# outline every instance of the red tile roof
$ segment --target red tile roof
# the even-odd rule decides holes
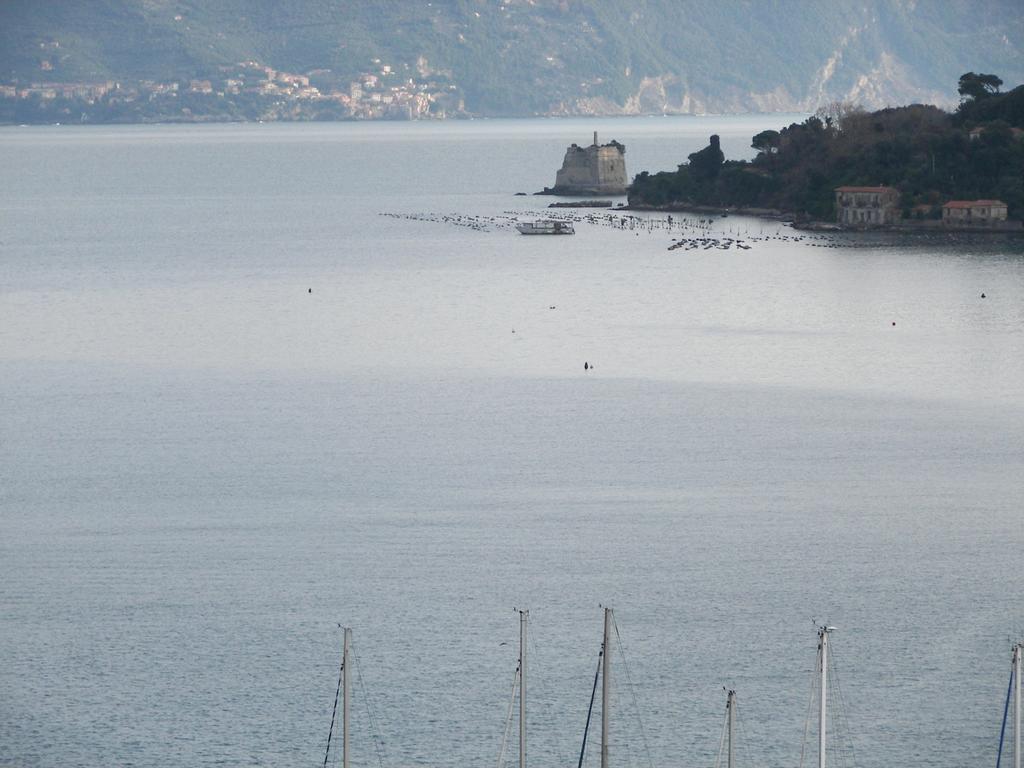
[[[977,200],[973,201],[950,201],[944,204],[942,208],[967,209],[978,207],[1006,206],[1006,203],[998,200]]]
[[[894,188],[887,186],[877,186],[873,187],[869,186],[842,186],[834,189],[835,192],[864,193],[876,193],[889,191],[896,192]]]

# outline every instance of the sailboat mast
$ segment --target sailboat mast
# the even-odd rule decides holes
[[[827,684],[828,656],[828,637],[833,628],[823,626],[819,628],[820,692],[819,735],[819,747],[818,768],[825,768],[826,762]]]
[[[1021,726],[1022,688],[1021,684],[1022,664],[1022,651],[1024,651],[1024,643],[1017,643],[1013,649],[1014,701],[1014,768],[1021,768],[1022,753],[1021,744]]]
[[[528,616],[529,611],[520,611],[520,687],[519,710],[519,768],[526,768],[526,694],[527,690],[526,681],[527,628]]]
[[[343,670],[343,714],[342,721],[343,743],[342,749],[343,759],[343,768],[349,768],[349,748],[350,744],[349,733],[350,689],[350,660],[351,628],[344,628],[342,672]]]
[[[734,736],[735,730],[735,690],[729,690],[727,697],[727,762],[728,768],[735,768],[735,752],[734,748],[735,744]]]
[[[604,617],[602,671],[602,711],[601,734],[601,751],[600,768],[608,768],[609,730],[610,686],[610,641],[613,618],[613,612],[611,608],[605,608]]]

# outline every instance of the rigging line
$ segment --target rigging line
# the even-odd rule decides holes
[[[836,737],[833,741],[835,745],[835,751],[837,759],[841,766],[848,766],[852,760],[852,749],[849,738],[848,720],[841,691],[837,686],[833,707],[835,714],[833,720]]]
[[[339,668],[339,675],[337,688],[333,706],[330,726],[327,741],[325,756],[323,764],[324,768],[326,768],[328,762],[331,745],[331,740],[334,729],[338,702],[344,673],[344,653],[341,664]]]
[[[743,724],[740,718],[738,698],[734,691],[733,699],[734,715],[734,720],[736,725],[737,747],[735,751],[739,753],[741,757],[747,757],[744,749],[746,740]]]
[[[527,631],[527,644],[531,657],[531,685],[533,706],[535,712],[546,714],[548,720],[554,723],[558,718],[553,703],[556,698],[545,685],[548,681],[543,673],[547,669],[544,665],[544,657],[538,652],[535,631]],[[566,743],[559,739],[557,748],[560,754],[561,764],[566,765],[571,764],[572,752],[566,752]],[[538,624],[535,613],[531,612],[531,626],[536,628]]]
[[[597,667],[595,673],[593,686],[586,720],[585,727],[578,765],[578,768],[582,768],[586,750],[588,733],[591,721],[594,703],[596,695],[598,681],[600,676],[603,655],[606,651],[603,642],[598,656]]]
[[[634,703],[634,707],[642,738],[649,768],[653,768],[653,763],[642,720],[634,686],[631,677],[628,664],[619,632],[617,623],[613,617],[612,621],[620,654],[623,661],[623,667],[626,673],[627,680]]]
[[[842,765],[852,765],[855,757],[850,733],[847,707],[839,679],[837,674],[836,681],[836,702],[835,706],[836,718],[836,731],[839,736],[836,743],[837,751],[841,756]]]
[[[745,721],[740,719],[739,714],[738,698],[734,695],[734,705],[736,708],[736,718],[737,728],[739,732],[739,740],[740,750],[744,764],[751,765],[755,762],[750,758],[749,741],[745,725]]]
[[[1003,749],[1006,726],[1009,707],[1014,681],[1014,668],[1011,664],[1011,670],[1004,708],[1004,712],[1000,734],[996,768],[1000,768],[1001,757]]]
[[[827,693],[827,717],[824,726],[828,733],[827,746],[827,754],[834,757],[838,762],[837,750],[840,736],[836,731],[836,719],[837,717],[835,695],[835,682],[829,674]],[[831,661],[831,654],[832,648],[830,644],[829,649],[829,656]],[[831,665],[828,671],[831,672]]]
[[[371,737],[374,744],[376,754],[379,768],[383,768],[384,764],[382,739],[377,724],[368,690],[363,680],[361,673],[361,668],[353,645],[350,650],[354,661],[357,683],[362,693],[362,698],[364,701],[370,724],[371,732]]]
[[[502,742],[497,764],[497,768],[502,768],[504,762],[508,739],[510,734],[517,689],[520,679],[521,659],[516,666],[508,710],[505,723]]]
[[[808,705],[805,720],[804,734],[801,749],[799,767],[803,768],[809,727],[812,710],[815,698],[814,694],[817,687],[818,671],[821,660],[821,647],[820,640],[815,665],[811,672],[810,678],[811,682],[810,690],[808,698]]]
[[[843,757],[844,761],[848,758],[851,765],[856,763],[856,758],[853,741],[850,734],[849,725],[849,718],[845,695],[843,694],[837,659],[834,652],[831,656],[832,665],[830,671],[834,678],[837,703],[836,711],[839,716],[837,730],[842,730],[842,736],[840,743],[844,753]]]
[[[832,725],[832,737],[828,742],[828,748],[835,763],[845,767],[844,754],[842,747],[842,735],[839,724],[840,718],[838,695],[836,682],[833,677],[832,683],[828,689],[828,702],[830,718],[829,719]],[[830,672],[833,671],[830,664]]]
[[[726,736],[728,729],[728,723],[729,713],[728,704],[727,704],[725,717],[723,723],[718,753],[715,764],[715,768],[720,768],[722,756],[725,744]]]

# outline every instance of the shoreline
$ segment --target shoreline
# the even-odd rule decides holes
[[[678,203],[662,205],[634,204],[628,203],[617,210],[648,211],[672,213],[692,213],[711,214],[721,216],[735,215],[748,216],[789,223],[795,222],[799,218],[794,214],[776,209],[751,207],[710,206],[704,205]]]
[[[837,233],[961,234],[1024,236],[1024,222],[1010,221],[1004,226],[948,226],[939,221],[905,221],[898,224],[869,227],[844,227],[835,222],[808,220],[794,213],[771,208],[718,206],[676,203],[664,205],[630,204],[615,210],[647,211],[651,212],[709,214],[719,216],[739,215],[781,222],[801,231]]]
[[[843,227],[836,223],[808,220],[792,222],[792,228],[803,231],[839,233],[888,233],[911,234],[968,234],[1024,236],[1024,227],[1021,222],[1008,222],[1011,226],[948,226],[939,221],[912,222],[870,227]]]

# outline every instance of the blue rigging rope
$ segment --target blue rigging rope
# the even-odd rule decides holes
[[[603,655],[606,651],[603,642],[598,657],[597,668],[595,672],[594,682],[585,727],[578,765],[578,768],[582,768],[584,759],[587,742],[587,738],[592,716],[593,707],[596,695],[597,686],[601,670],[601,662]]]
[[[1004,708],[1004,713],[1002,721],[997,758],[996,768],[1000,768],[1001,756],[1003,748],[1007,719],[1010,701],[1014,678],[1014,670],[1011,665],[1011,671]]]

